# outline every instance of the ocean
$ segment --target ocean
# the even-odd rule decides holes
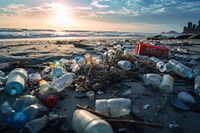
[[[91,31],[73,30],[57,30],[39,29],[22,29],[4,28],[0,28],[0,40],[9,39],[39,39],[56,38],[54,39],[61,38],[82,38],[87,37],[85,38],[92,37],[129,37],[133,38],[146,37],[151,37],[157,35],[161,35],[157,33],[145,33],[127,32],[108,31]],[[165,36],[170,36],[167,34],[165,34]]]

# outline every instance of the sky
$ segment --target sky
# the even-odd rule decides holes
[[[200,19],[200,0],[1,0],[0,5],[0,28],[21,28],[36,29],[79,30],[113,31],[138,32],[156,33],[172,31],[182,32],[184,26],[186,26],[189,21],[196,25]]]

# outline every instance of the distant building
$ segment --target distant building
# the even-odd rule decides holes
[[[193,22],[188,22],[188,25],[183,27],[183,33],[192,33],[199,34],[200,32],[200,20],[199,20],[197,25],[192,23]]]

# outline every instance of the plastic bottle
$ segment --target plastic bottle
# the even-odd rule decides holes
[[[22,96],[21,96],[14,101],[12,105],[12,107],[16,112],[20,112],[25,108],[30,105],[37,104],[35,103],[40,103],[39,99],[37,97],[30,95],[24,95]]]
[[[47,107],[46,107],[39,103],[35,103],[37,104],[33,104],[28,106],[21,111],[27,116],[29,120],[34,120],[32,119],[38,118],[46,114],[47,112],[48,114],[48,110]]]
[[[54,60],[53,63],[54,64],[52,69],[51,72],[51,76],[52,80],[53,80],[63,75],[62,74],[63,69],[61,61],[57,60]]]
[[[196,95],[200,96],[200,75],[196,76],[196,77],[194,81],[194,91]]]
[[[95,105],[96,111],[99,112],[107,114],[113,117],[117,117],[126,115],[130,113],[131,109],[131,100],[126,98],[113,98],[109,99],[100,99],[96,100]]]
[[[180,76],[189,78],[190,80],[193,76],[192,69],[175,60],[176,59],[172,59],[167,63],[169,63],[168,68],[169,66],[171,70],[175,73]]]
[[[71,66],[71,68],[72,72],[78,72],[85,63],[85,59],[83,57],[79,57],[79,56],[75,58],[76,62],[74,62]]]
[[[5,101],[1,106],[1,113],[5,116],[13,116],[16,112],[15,111],[10,105],[8,101]]]
[[[148,74],[144,74],[142,77],[143,81],[147,84],[149,84],[153,86],[154,87],[159,87],[159,86],[161,83],[162,77],[158,74],[151,73],[146,73]]]
[[[57,89],[52,88],[48,87],[46,87],[40,90],[39,91],[37,95],[41,102],[45,104],[46,106],[50,108],[54,108],[55,107],[57,103],[59,98],[59,94],[57,90]]]
[[[130,70],[131,68],[131,63],[128,61],[118,61],[117,65],[123,69],[126,70]]]
[[[85,110],[75,110],[74,115],[73,113],[72,125],[73,129],[78,133],[113,133],[112,126],[111,128],[110,124],[98,117]]]
[[[173,91],[173,87],[174,81],[173,77],[167,74],[163,76],[161,83],[159,87],[162,91],[169,93],[171,93]]]
[[[3,121],[5,125],[8,125],[14,128],[23,128],[28,121],[35,118],[35,117],[40,116],[44,114],[44,108],[42,108],[38,106],[36,106],[36,104],[39,105],[40,102],[39,101],[36,97],[30,95],[26,95],[21,97],[15,101],[14,102],[11,107],[10,104],[8,102],[4,102],[1,107],[1,111],[4,116],[4,120]],[[45,110],[45,113],[47,113],[47,110]]]
[[[49,87],[49,83],[45,80],[44,79],[40,79],[39,82],[39,89],[43,89],[44,88]]]
[[[151,57],[148,59],[152,61],[156,64],[156,68],[161,72],[165,72],[166,70],[166,66],[164,62],[155,57]]]
[[[17,69],[13,69],[10,73],[8,77],[8,79],[6,83],[5,90],[11,95],[16,95],[21,93],[25,88],[28,78],[28,73],[26,72],[27,71],[21,68],[15,68]]]
[[[85,55],[85,64],[92,64],[92,57],[89,53]]]
[[[67,73],[62,76],[56,79],[50,84],[50,88],[54,88],[55,89],[59,92],[60,92],[66,87],[70,86],[72,84],[73,80],[73,76],[71,74]]]

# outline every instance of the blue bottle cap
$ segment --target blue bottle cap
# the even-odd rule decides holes
[[[10,95],[16,95],[17,93],[16,89],[14,88],[13,87],[10,91]]]
[[[191,79],[193,77],[193,73],[192,72],[188,74],[188,78]]]
[[[131,64],[128,64],[127,67],[130,68],[131,68]]]

